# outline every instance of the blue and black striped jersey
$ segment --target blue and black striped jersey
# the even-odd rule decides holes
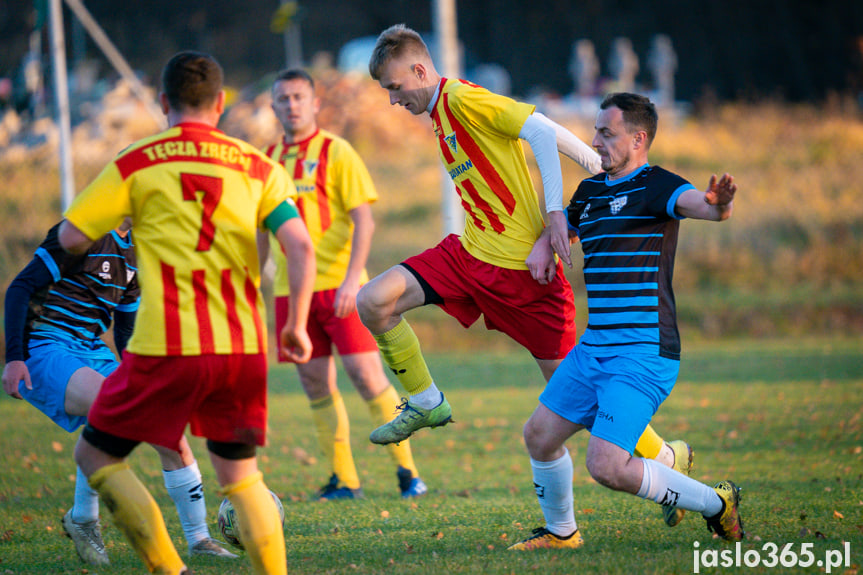
[[[659,167],[646,164],[627,177],[608,183],[605,172],[583,180],[576,191],[567,209],[569,225],[577,231],[584,254],[584,277],[588,299],[588,325],[579,343],[596,355],[619,355],[625,353],[649,353],[672,359],[680,359],[680,344],[672,282],[673,268],[677,242],[680,216],[675,211],[676,201],[682,192],[694,187],[683,178]]]
[[[68,255],[58,244],[58,223],[48,233],[46,238],[36,250],[35,257],[47,267],[54,282],[34,292],[30,299],[25,331],[27,340],[47,339],[71,341],[80,344],[94,341],[109,329],[115,311],[132,312],[137,310],[140,293],[137,280],[136,260],[130,233],[125,239],[113,231],[94,243],[83,256]]]

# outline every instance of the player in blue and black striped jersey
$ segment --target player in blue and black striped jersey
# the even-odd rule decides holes
[[[676,322],[675,302],[671,286],[680,217],[676,205],[678,198],[687,190],[697,191],[688,181],[662,168],[645,164],[629,175],[610,182],[606,173],[584,180],[578,188],[568,207],[568,221],[578,236],[584,253],[583,272],[588,299],[589,321],[581,343],[596,354],[615,355],[641,353],[680,360],[680,340]]]
[[[597,116],[593,145],[600,155],[603,172],[581,182],[568,207],[570,231],[582,244],[589,316],[585,334],[559,366],[540,397],[540,403],[525,426],[524,437],[530,455],[537,495],[546,521],[531,537],[510,547],[516,550],[581,546],[583,540],[573,517],[572,462],[563,442],[583,428],[591,431],[585,463],[593,479],[611,489],[628,492],[661,504],[703,513],[709,528],[728,540],[741,540],[744,534],[738,513],[739,489],[732,481],[722,481],[712,488],[655,461],[632,456],[637,440],[664,399],[669,395],[678,375],[680,352],[672,279],[680,218],[722,221],[731,216],[737,186],[730,175],[712,176],[704,193],[682,178],[647,162],[648,150],[656,134],[658,116],[654,105],[642,95],[615,92],[604,99]],[[548,281],[554,268],[551,249],[541,237],[527,263],[538,281]]]
[[[102,339],[114,320],[114,343],[120,354],[132,333],[139,300],[136,263],[129,222],[124,223],[97,242],[82,256],[69,255],[58,243],[58,225],[53,226],[29,263],[10,284],[5,297],[5,318],[6,363],[2,377],[4,390],[12,397],[28,401],[66,431],[72,432],[85,423],[87,414],[106,376],[118,367],[117,357]],[[166,486],[177,507],[191,553],[235,557],[210,537],[206,521],[206,510],[200,472],[188,444],[184,441],[180,453],[158,446]],[[109,562],[100,534],[98,496],[78,469],[73,506],[63,518],[63,527],[73,540],[80,558],[90,564],[101,565]]]

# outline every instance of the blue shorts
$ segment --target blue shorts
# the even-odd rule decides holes
[[[71,377],[79,368],[88,367],[106,376],[115,370],[119,364],[110,349],[106,345],[104,349],[90,350],[76,350],[65,344],[48,340],[32,341],[28,352],[30,357],[25,361],[30,374],[33,390],[28,390],[23,381],[19,383],[19,391],[23,398],[41,411],[64,430],[72,432],[86,422],[86,417],[70,415],[65,410],[65,400],[66,388]]]
[[[679,361],[652,355],[635,354],[624,356],[599,357],[591,355],[582,345],[576,345],[558,367],[539,398],[540,402],[556,414],[571,422],[585,426],[591,433],[632,453],[638,440],[661,403],[671,392],[679,372]]]

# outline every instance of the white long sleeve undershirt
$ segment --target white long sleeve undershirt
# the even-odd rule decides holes
[[[535,112],[528,117],[519,134],[520,138],[528,142],[534,154],[542,178],[547,212],[563,210],[563,186],[558,152],[572,159],[590,173],[595,174],[601,171],[599,155],[588,145],[567,129],[538,112]],[[554,139],[549,138],[553,133]]]
[[[557,152],[556,135],[554,128],[547,123],[540,120],[535,114],[530,114],[519,132],[519,138],[527,141],[532,150],[541,174],[547,212],[563,211],[563,186],[559,156]]]

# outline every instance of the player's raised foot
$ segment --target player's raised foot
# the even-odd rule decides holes
[[[85,523],[77,523],[72,520],[71,509],[62,517],[62,525],[67,536],[71,538],[74,543],[78,555],[83,562],[92,565],[109,565],[110,563],[101,535],[99,520]]]
[[[210,556],[231,559],[238,558],[238,555],[235,554],[224,548],[220,542],[212,538],[208,537],[197,542],[189,548],[189,556]]]
[[[544,527],[540,527],[533,530],[531,536],[510,546],[508,550],[527,551],[538,549],[574,549],[580,547],[585,543],[580,533],[577,529],[567,537],[561,537],[554,534]]]
[[[315,494],[314,499],[323,500],[359,499],[365,497],[361,488],[353,489],[343,485],[339,485],[340,481],[337,474],[333,473],[328,482]]]
[[[739,541],[745,537],[742,521],[739,514],[740,488],[729,479],[716,484],[713,488],[723,501],[723,508],[721,512],[710,518],[705,517],[708,529],[724,539],[730,541]]]
[[[441,403],[434,408],[428,409],[413,405],[405,397],[397,408],[398,414],[395,419],[373,430],[369,439],[373,443],[382,445],[401,442],[408,438],[416,431],[425,427],[433,428],[445,425],[451,422],[452,412],[450,405],[441,393]]]
[[[410,469],[399,466],[397,472],[398,483],[402,498],[414,498],[422,496],[426,494],[428,489],[423,480],[418,476],[414,476]]]
[[[675,455],[675,461],[671,468],[685,475],[690,475],[692,467],[694,452],[689,444],[681,440],[677,440],[667,443]],[[669,527],[673,527],[681,522],[685,514],[685,510],[671,505],[662,505],[663,518],[665,522]]]

